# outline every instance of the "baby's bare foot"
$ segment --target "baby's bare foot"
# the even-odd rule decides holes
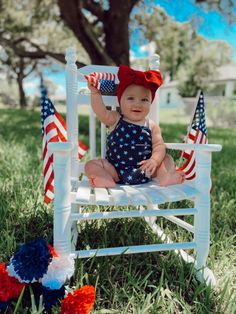
[[[185,180],[185,173],[182,171],[176,171],[174,172],[170,172],[166,174],[162,177],[159,178],[160,184],[160,186],[167,186],[177,184],[182,184]]]
[[[91,187],[106,188],[111,188],[115,186],[117,184],[113,181],[115,180],[111,180],[106,178],[103,178],[94,176],[90,176],[89,178],[89,182],[91,186]]]

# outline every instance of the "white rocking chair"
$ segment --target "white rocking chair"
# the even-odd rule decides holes
[[[154,181],[137,186],[117,185],[113,188],[91,188],[88,183],[88,179],[83,175],[81,180],[78,179],[83,171],[84,165],[77,159],[78,153],[78,105],[90,103],[90,95],[79,95],[78,90],[78,80],[85,81],[82,74],[89,74],[94,71],[103,72],[117,73],[118,67],[98,66],[85,66],[78,71],[76,65],[76,50],[70,47],[66,52],[66,62],[67,124],[68,142],[49,143],[49,149],[54,153],[54,171],[55,175],[54,184],[55,193],[54,208],[54,246],[59,254],[69,254],[75,258],[87,258],[95,256],[104,256],[173,250],[178,251],[186,261],[193,262],[196,270],[196,275],[199,280],[211,285],[215,285],[215,278],[211,270],[205,266],[209,250],[210,236],[210,219],[211,153],[222,150],[220,145],[200,144],[186,144],[166,143],[167,148],[177,150],[194,150],[196,159],[196,178],[193,183],[186,182],[183,184],[166,187],[160,187]],[[143,217],[157,235],[167,243],[84,250],[75,251],[76,238],[72,237],[73,229],[80,222],[85,220],[108,219],[126,218],[129,217]],[[164,217],[194,234],[192,242],[178,242],[174,243],[165,235],[156,222],[160,216]],[[89,142],[91,159],[96,157],[96,138],[95,117],[91,108],[89,119]],[[159,209],[157,205],[175,201],[190,200],[194,202],[194,208],[185,208]],[[114,205],[118,208],[114,211],[84,212],[84,208],[88,205]],[[103,96],[104,103],[115,111],[118,104],[116,97],[112,96]],[[101,124],[101,157],[105,158],[105,147],[106,133],[105,126]],[[192,225],[177,217],[187,215],[194,215],[194,224]],[[196,253],[196,258],[191,257],[183,250],[194,249]],[[152,111],[150,118],[157,121],[156,113]],[[129,210],[119,210],[118,206],[129,206]]]

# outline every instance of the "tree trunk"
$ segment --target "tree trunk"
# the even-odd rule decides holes
[[[70,1],[66,0],[58,0],[58,3],[62,18],[67,25],[74,33],[87,52],[93,64],[115,65],[124,64],[129,64],[129,31],[128,27],[130,14],[132,9],[140,0],[109,0],[109,10],[104,9],[98,2],[73,0]],[[105,35],[104,41],[105,45],[97,37],[97,35],[94,31],[92,23],[87,18],[83,11],[84,8],[88,10],[97,17],[98,21],[102,23]]]
[[[129,53],[130,49],[129,40],[129,32],[128,27],[129,23],[130,7],[129,1],[110,1],[110,10],[105,12],[104,24],[105,40],[105,48],[108,55],[112,58],[114,62],[118,65],[122,64],[129,65]]]
[[[27,103],[25,93],[23,86],[23,76],[20,74],[18,74],[17,79],[18,88],[19,92],[19,98],[20,106],[21,108],[25,108],[27,107]]]

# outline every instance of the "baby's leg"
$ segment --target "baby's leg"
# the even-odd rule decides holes
[[[175,164],[171,156],[167,155],[166,155],[163,161],[159,167],[154,175],[154,180],[155,180],[159,181],[161,186],[166,186],[170,185],[179,184],[183,183],[185,179],[185,173],[182,171],[176,171]]]
[[[88,161],[85,165],[85,173],[89,179],[90,185],[93,187],[100,187],[109,188],[114,187],[117,181],[119,181],[119,178],[115,168],[105,159],[102,159],[98,160],[94,160]]]

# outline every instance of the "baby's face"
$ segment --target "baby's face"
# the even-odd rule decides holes
[[[129,120],[137,123],[138,122],[143,122],[148,114],[149,113],[152,100],[152,96],[151,91],[143,86],[132,84],[127,87],[123,93],[120,101],[121,111],[125,118]]]

